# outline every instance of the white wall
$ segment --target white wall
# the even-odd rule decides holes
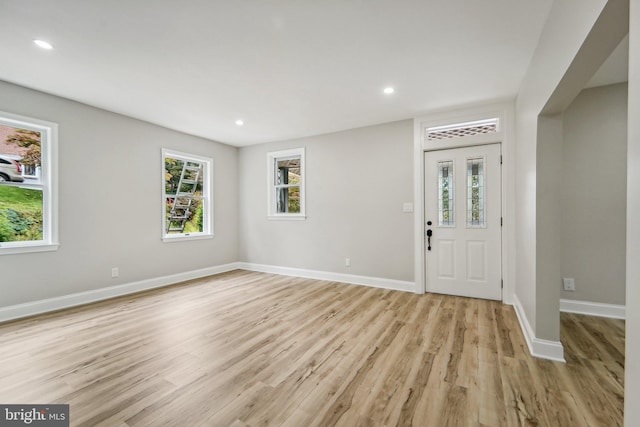
[[[536,184],[536,324],[537,338],[553,341],[559,341],[559,313],[560,309],[559,300],[560,291],[559,280],[561,273],[561,195],[558,184],[561,180],[562,174],[562,119],[560,115],[540,116],[538,120],[536,159],[537,163]],[[540,316],[542,308],[545,313]]]
[[[627,84],[623,83],[583,90],[563,114],[562,176],[558,182],[562,190],[560,199],[562,216],[560,229],[562,270],[561,276],[576,278],[576,292],[561,291],[561,298],[592,302],[625,305],[626,214],[627,110]]]
[[[568,105],[619,42],[626,32],[624,20],[618,21],[624,14],[625,5],[624,0],[589,0],[583,1],[555,0],[548,19],[518,95],[516,105],[516,213],[517,233],[516,262],[516,303],[521,305],[524,320],[537,338],[557,342],[559,338],[559,317],[558,308],[559,288],[557,279],[539,278],[537,274],[544,265],[539,265],[537,245],[545,236],[544,230],[538,237],[539,227],[554,227],[545,221],[560,213],[556,210],[549,210],[547,206],[537,206],[539,175],[547,166],[554,170],[555,166],[542,164],[537,157],[539,137],[538,132],[538,115],[559,113]],[[558,200],[553,196],[548,200]]]
[[[627,241],[626,334],[625,389],[625,426],[630,427],[637,426],[640,422],[640,358],[640,220],[640,153],[640,80],[640,0],[630,0],[630,31],[628,105],[627,187]]]
[[[403,202],[412,202],[413,196],[412,160],[413,138],[412,120],[407,120],[296,140],[240,148],[240,260],[246,262],[276,266],[367,276],[413,282],[413,214],[402,212]],[[303,221],[276,221],[267,219],[267,152],[299,147],[306,147],[306,207],[307,219]],[[351,258],[352,267],[345,267],[346,257]]]
[[[7,255],[0,256],[0,308],[9,306],[204,268],[237,261],[237,149],[232,147],[183,134],[123,116],[0,81],[0,110],[57,123],[59,127],[59,225],[60,249],[55,252]],[[214,158],[214,238],[191,242],[161,243],[162,220],[161,151],[163,147]],[[121,273],[119,278],[111,279],[111,267],[117,267]]]

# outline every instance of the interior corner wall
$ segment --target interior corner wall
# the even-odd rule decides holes
[[[549,315],[560,318],[556,308],[557,302],[540,300],[537,294],[536,259],[536,248],[537,236],[536,221],[537,174],[540,168],[537,162],[538,118],[548,101],[562,79],[607,2],[606,0],[591,0],[579,2],[564,0],[556,0],[553,4],[535,52],[524,78],[516,100],[516,242],[516,278],[515,301],[520,304],[527,323],[537,338],[556,341],[558,326],[549,330],[543,325],[539,328],[537,323],[540,318]]]
[[[413,172],[411,168],[413,151],[413,120],[396,122],[288,141],[244,147],[240,149],[240,260],[249,263],[414,282],[413,225],[413,213],[403,213],[403,203],[413,201]],[[268,220],[267,215],[267,152],[300,147],[305,147],[306,175],[306,220]],[[345,267],[345,258],[351,258],[351,267]]]
[[[537,145],[536,155],[538,170],[536,177],[536,300],[544,303],[544,315],[539,315],[542,307],[537,307],[536,330],[540,331],[545,330],[545,340],[560,341],[559,305],[561,268],[562,202],[559,184],[562,178],[563,139],[563,124],[561,115],[553,116],[540,116],[538,120]]]
[[[58,124],[59,190],[59,250],[52,252],[0,255],[0,308],[186,272],[225,264],[237,261],[237,210],[238,206],[237,169],[237,148],[181,133],[65,99],[0,81],[0,110]],[[212,158],[214,163],[214,239],[162,243],[162,148],[168,148]],[[119,267],[119,278],[111,278],[111,267]]]
[[[640,0],[630,0],[630,31],[628,101],[627,178],[627,214],[626,315],[625,393],[625,425],[630,427],[638,424],[640,417],[640,354],[640,246],[640,201],[640,119],[640,53]]]
[[[561,276],[576,278],[576,291],[561,291],[561,298],[582,301],[621,305],[625,304],[626,209],[627,135],[627,83],[584,89],[563,114],[563,139],[562,174],[557,183],[561,189],[560,207],[562,224],[560,228],[562,269]],[[560,278],[556,277],[556,282],[560,288]]]

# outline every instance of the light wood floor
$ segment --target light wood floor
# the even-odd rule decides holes
[[[568,362],[564,364],[530,358],[512,307],[496,302],[430,294],[422,295],[243,271],[237,271],[150,292],[0,325],[0,403],[69,403],[72,425],[87,426],[336,426],[610,426],[623,425],[624,322],[573,315],[562,315],[562,337]]]

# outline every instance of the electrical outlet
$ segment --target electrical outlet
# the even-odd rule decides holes
[[[345,265],[346,267],[350,267],[351,265],[351,259],[349,258],[345,258]]]
[[[111,270],[111,277],[113,278],[117,278],[119,275],[119,271],[118,267],[113,267]]]
[[[573,278],[563,278],[563,289],[566,291],[574,291],[576,290],[575,283],[575,279]]]

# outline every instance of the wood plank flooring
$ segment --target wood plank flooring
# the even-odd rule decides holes
[[[0,325],[0,403],[70,403],[71,424],[75,426],[439,426],[620,426],[623,418],[624,321],[562,314],[562,338],[568,363],[564,364],[531,358],[511,307],[501,303],[432,294],[421,295],[350,285],[242,271],[235,271],[158,290]]]

